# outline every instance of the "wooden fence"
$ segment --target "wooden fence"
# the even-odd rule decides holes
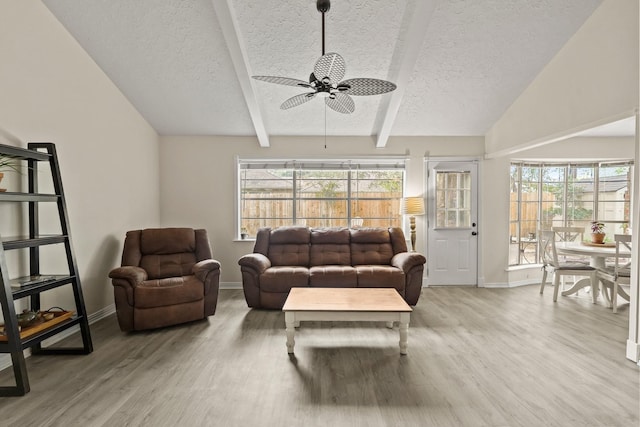
[[[536,234],[539,224],[538,193],[522,193],[520,222],[521,228],[521,237],[525,237],[530,233]],[[554,193],[542,192],[542,212],[550,212],[555,206],[556,202]],[[517,208],[518,201],[516,193],[511,193],[510,198],[510,211],[511,221],[517,220]],[[544,228],[549,228],[552,226],[553,216],[549,217],[544,217],[540,219],[540,225]],[[510,236],[518,236],[517,223],[510,222]]]
[[[290,197],[291,192],[261,192],[256,194],[252,194],[244,201],[241,209],[242,225],[250,236],[254,236],[259,227],[274,227],[293,224],[293,201]],[[347,211],[348,203],[345,193],[336,193],[332,200],[309,197],[296,199],[296,224],[314,227],[323,227],[350,226],[347,222]],[[401,226],[402,220],[400,213],[400,199],[388,199],[389,193],[374,192],[359,193],[359,198],[351,200],[351,218],[363,218],[361,227],[378,227]]]

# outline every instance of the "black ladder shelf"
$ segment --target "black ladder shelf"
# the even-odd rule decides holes
[[[16,386],[0,386],[0,396],[21,396],[29,392],[30,388],[23,350],[31,347],[32,354],[90,354],[93,350],[86,310],[77,266],[71,240],[67,211],[58,160],[54,143],[29,143],[27,149],[0,144],[0,155],[11,158],[27,164],[28,192],[0,192],[0,202],[28,202],[29,235],[25,237],[0,238],[0,302],[4,319],[6,341],[0,341],[0,353],[10,353]],[[40,311],[40,293],[66,285],[72,286],[75,303],[75,314],[67,319],[36,333],[21,338],[18,323],[14,301],[29,296],[31,311]],[[64,244],[69,274],[46,275],[47,280],[25,285],[21,287],[11,287],[12,283],[20,279],[10,279],[5,251],[28,248],[29,252],[29,276],[40,276],[40,247],[46,245]],[[39,204],[42,202],[56,203],[60,222],[61,233],[57,235],[39,235]],[[42,347],[42,341],[77,325],[80,329],[82,340],[82,347]],[[44,162],[48,163],[55,194],[43,194],[38,192],[38,164]]]

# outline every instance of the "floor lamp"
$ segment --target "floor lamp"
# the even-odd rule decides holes
[[[401,214],[410,215],[411,242],[412,250],[415,253],[416,234],[415,215],[425,215],[424,199],[421,197],[406,197],[402,199],[401,207]]]

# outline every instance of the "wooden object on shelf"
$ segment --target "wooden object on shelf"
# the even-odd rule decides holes
[[[21,328],[20,333],[20,338],[23,339],[31,336],[37,333],[48,329],[53,326],[58,324],[72,317],[75,312],[71,311],[64,311],[60,312],[53,312],[53,319],[49,320],[43,320],[39,323]],[[0,342],[4,342],[8,341],[8,337],[4,333],[4,325],[0,325],[0,330],[2,330],[2,333],[0,333]]]
[[[0,238],[0,306],[4,320],[4,335],[0,337],[0,353],[10,353],[15,382],[15,386],[0,386],[0,396],[20,396],[29,392],[30,388],[24,353],[25,349],[30,348],[33,354],[51,355],[60,354],[90,354],[93,349],[80,279],[70,233],[70,227],[56,149],[54,143],[29,143],[27,149],[0,144],[0,156],[7,157],[26,165],[28,188],[26,192],[9,191],[0,193],[0,202],[26,203],[28,208],[28,236]],[[53,289],[70,286],[73,292],[75,308],[56,315],[51,319],[33,326],[19,327],[14,301],[29,297],[29,311],[41,312],[40,294]],[[50,275],[40,271],[41,246],[63,245],[69,273]],[[28,250],[28,276],[11,280],[4,252],[10,250]],[[83,344],[78,347],[41,346],[41,342],[73,327],[79,327]],[[50,209],[39,210],[41,203],[56,203],[60,233],[53,235],[41,235],[39,223],[45,218],[47,224],[52,222]],[[52,186],[53,193],[39,193],[39,182],[48,179],[52,182],[45,182],[47,188]],[[38,169],[39,164],[47,164],[46,172]]]

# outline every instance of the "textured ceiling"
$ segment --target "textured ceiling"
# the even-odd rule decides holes
[[[307,80],[321,51],[321,16],[314,0],[43,0],[49,9],[159,133],[165,135],[254,135],[264,133],[263,146],[271,135],[324,135],[353,135],[409,135],[483,135],[594,11],[603,0],[334,0],[326,17],[326,52],[339,52],[346,61],[346,78],[369,77],[397,82],[398,90],[381,96],[355,97],[356,111],[348,116],[327,109],[320,98],[289,110],[279,110],[282,101],[305,90],[252,80],[250,75],[275,75]]]

